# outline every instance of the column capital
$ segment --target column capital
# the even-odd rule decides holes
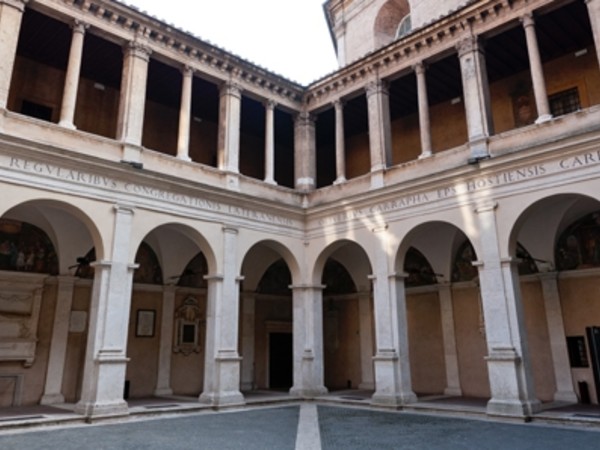
[[[381,79],[377,79],[368,82],[365,87],[367,97],[378,94],[387,95],[389,94],[389,83]]]
[[[265,100],[263,103],[264,107],[265,105],[266,110],[274,110],[278,105],[278,104],[275,100],[269,99]]]
[[[496,210],[498,206],[498,202],[496,201],[489,201],[477,205],[474,211],[478,214],[479,214],[487,212],[492,212]]]
[[[194,75],[195,69],[192,67],[186,64],[181,68],[182,75],[185,77],[190,77]]]
[[[203,279],[210,283],[221,282],[224,280],[224,276],[221,274],[208,274],[204,276],[203,275]]]
[[[524,28],[531,27],[535,25],[535,20],[532,12],[530,12],[526,14],[522,16],[521,16],[520,20],[523,25]]]
[[[289,289],[294,290],[319,290],[323,291],[326,287],[326,285],[318,284],[320,285],[304,284],[299,284],[297,285],[288,285]]]
[[[131,205],[119,204],[115,204],[113,207],[115,213],[129,214],[132,215],[134,214],[136,209],[135,207]]]
[[[241,98],[242,88],[240,84],[234,81],[227,81],[220,85],[220,96],[227,95],[236,97]]]
[[[25,8],[25,5],[30,1],[28,0],[0,0],[0,5],[5,5],[10,6],[20,11],[21,12],[23,12]]]
[[[336,110],[340,110],[343,109],[343,108],[346,103],[343,99],[339,98],[332,101],[332,104]]]
[[[139,58],[147,62],[149,61],[152,50],[146,45],[138,41],[128,41],[124,47],[124,52],[126,56],[130,56]]]
[[[85,34],[86,30],[88,29],[90,25],[89,24],[78,19],[76,19],[71,23],[71,28],[75,34],[76,33]]]
[[[389,279],[395,281],[402,281],[406,280],[409,276],[409,274],[405,272],[396,272],[389,275],[388,276]]]
[[[235,227],[225,225],[225,226],[222,227],[222,230],[224,234],[231,234],[236,235],[239,233],[239,229]]]
[[[428,67],[428,65],[422,61],[418,62],[412,66],[413,71],[418,75],[421,75],[425,73]]]
[[[456,48],[458,53],[458,56],[461,57],[470,53],[479,52],[484,54],[484,47],[482,42],[478,36],[470,36],[464,39],[463,39],[456,44]]]
[[[316,122],[316,116],[308,112],[304,111],[302,111],[295,116],[295,121],[298,126],[314,126]]]

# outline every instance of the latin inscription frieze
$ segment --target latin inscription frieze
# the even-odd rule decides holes
[[[338,214],[325,217],[318,221],[320,226],[333,225],[374,216],[383,213],[388,213],[441,200],[451,199],[463,195],[473,194],[490,189],[538,178],[546,175],[555,174],[594,165],[600,165],[600,150],[583,153],[542,163],[525,166],[480,177],[476,177],[441,187],[431,191],[425,191],[414,195],[401,197],[396,200],[391,200],[365,208],[357,208]]]
[[[73,169],[69,169],[52,164],[15,157],[9,157],[8,168],[21,172],[32,173],[96,188],[102,188],[188,207],[214,212],[225,212],[231,215],[247,219],[282,225],[292,226],[297,225],[295,221],[286,217],[242,207],[222,203],[212,200],[180,193],[147,185],[123,181],[113,177]]]

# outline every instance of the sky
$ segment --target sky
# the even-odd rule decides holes
[[[334,49],[322,7],[324,0],[122,0],[120,1],[175,26],[200,38],[293,81],[305,85],[335,70],[337,66]]]

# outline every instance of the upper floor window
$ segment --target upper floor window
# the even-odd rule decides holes
[[[409,33],[412,29],[410,13],[401,20],[396,33],[396,37],[397,39],[402,37]]]
[[[581,108],[579,95],[577,86],[554,94],[549,96],[549,103],[552,115],[556,117],[557,116],[568,114],[580,110]]]

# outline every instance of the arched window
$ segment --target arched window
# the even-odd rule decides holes
[[[396,39],[398,39],[408,34],[412,29],[411,18],[410,14],[407,14],[401,21],[398,26],[396,34]]]

